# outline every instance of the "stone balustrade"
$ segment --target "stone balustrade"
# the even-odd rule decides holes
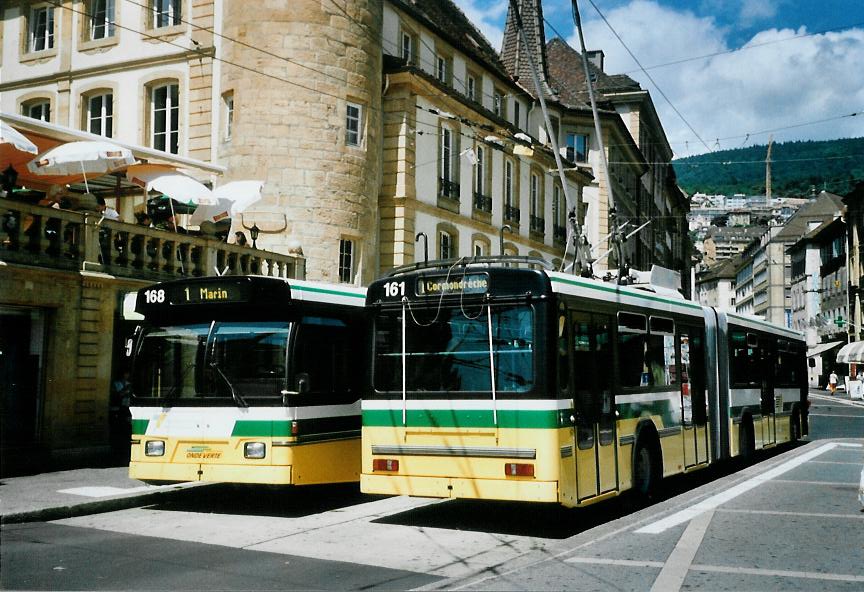
[[[32,205],[8,199],[0,199],[0,261],[17,264],[69,270],[100,272],[120,277],[158,281],[184,277],[200,277],[220,274],[235,275],[250,274],[299,279],[305,278],[305,260],[302,256],[284,255],[222,242],[215,238],[168,231],[105,219],[97,213],[85,213]]]

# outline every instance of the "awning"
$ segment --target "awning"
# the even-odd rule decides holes
[[[864,363],[864,341],[856,341],[843,346],[837,354],[836,361],[839,363]]]
[[[844,342],[840,341],[835,341],[833,342],[829,342],[817,344],[817,345],[807,351],[807,357],[813,357],[819,355],[840,345]]]
[[[22,134],[36,145],[40,154],[60,144],[83,140],[96,141],[105,141],[104,137],[15,114],[0,112],[0,118]],[[204,181],[213,181],[215,176],[225,174],[226,168],[216,164],[168,153],[151,148],[130,144],[112,137],[111,142],[129,149],[139,161],[151,164],[164,164],[187,170]],[[82,175],[77,174],[71,175],[43,176],[30,173],[26,165],[34,157],[31,153],[19,152],[13,156],[7,156],[0,165],[0,171],[11,165],[18,174],[17,184],[44,190],[53,185],[79,185],[74,188],[83,192]],[[88,176],[89,189],[96,194],[104,193],[108,197],[114,194],[141,193],[140,188],[128,182],[121,173],[113,173],[92,179]]]

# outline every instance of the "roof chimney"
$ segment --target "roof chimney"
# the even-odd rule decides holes
[[[602,50],[586,50],[586,56],[589,62],[592,64],[602,72],[604,71],[604,61],[605,55]]]

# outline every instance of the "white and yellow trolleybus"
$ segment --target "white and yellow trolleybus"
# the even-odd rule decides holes
[[[593,503],[631,489],[650,495],[662,478],[797,439],[807,427],[805,344],[799,333],[752,318],[723,313],[686,300],[672,290],[620,285],[548,271],[536,260],[509,257],[433,262],[400,268],[369,286],[367,297],[374,331],[371,382],[362,402],[363,425],[361,490],[367,493],[548,502],[570,507]]]
[[[360,461],[360,396],[367,372],[364,312],[365,290],[263,276],[225,276],[172,281],[154,285],[138,291],[136,309],[144,318],[129,348],[133,357],[131,418],[132,424],[130,476],[147,482],[208,481],[296,485],[358,481]]]

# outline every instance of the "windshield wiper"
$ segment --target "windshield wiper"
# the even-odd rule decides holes
[[[237,406],[246,408],[250,406],[248,404],[244,399],[235,389],[231,382],[221,369],[216,361],[211,361],[209,365],[214,370],[215,370],[229,388],[232,398]]]

